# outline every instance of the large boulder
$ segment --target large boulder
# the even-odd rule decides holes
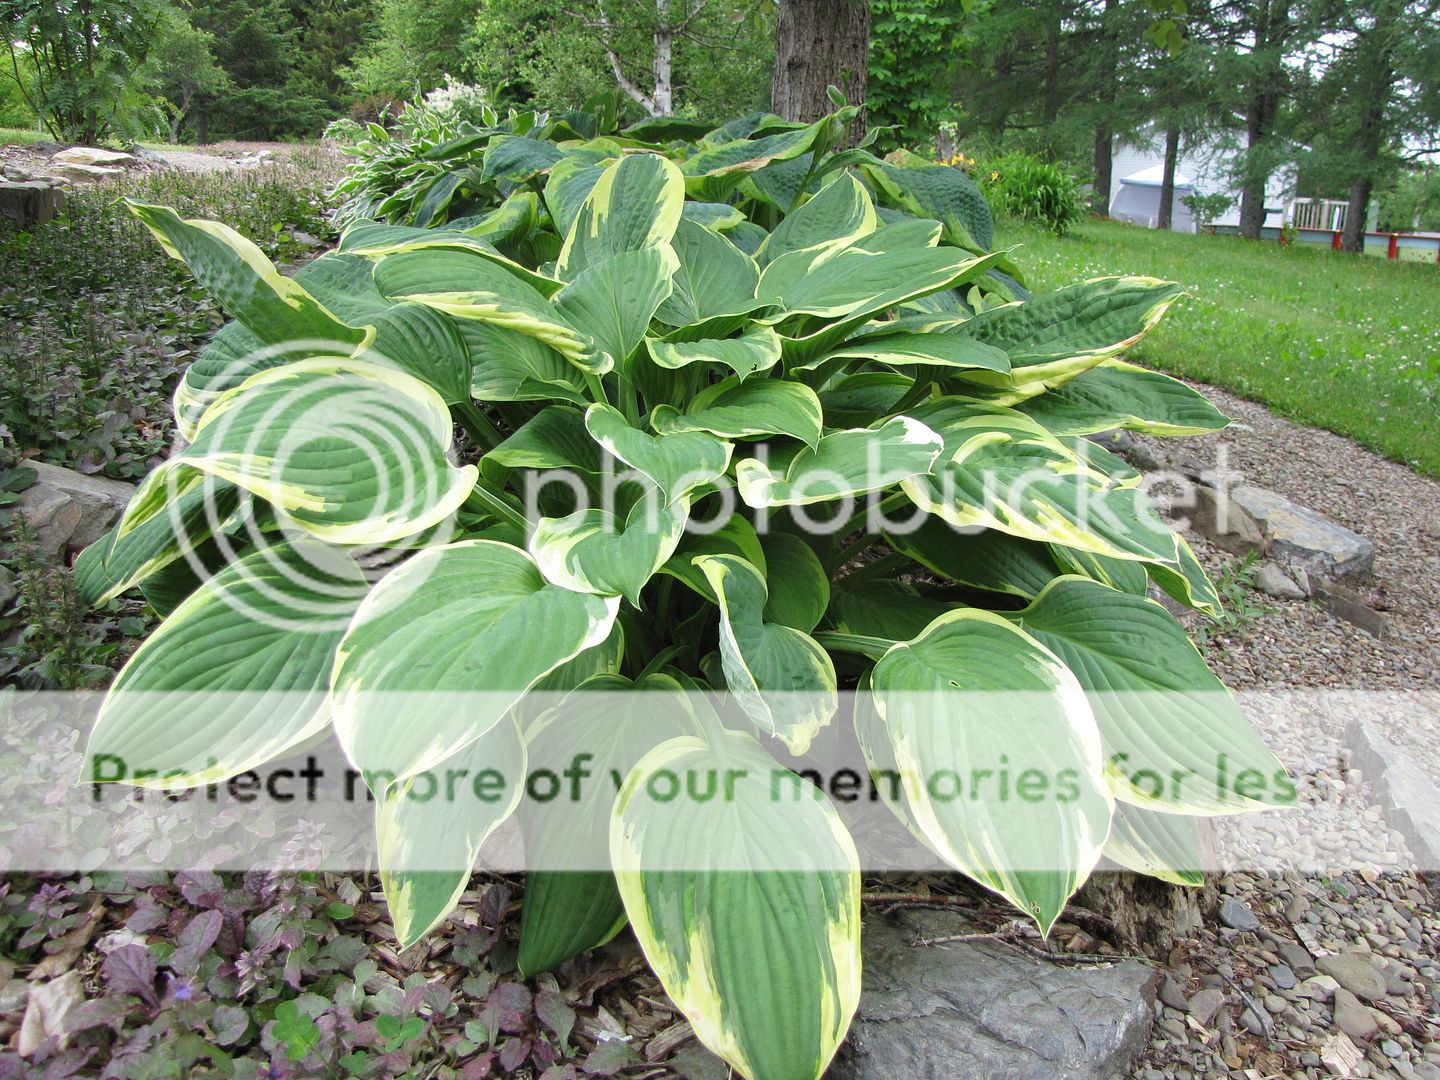
[[[918,933],[928,938],[961,931],[953,916],[938,912],[911,912],[895,918],[867,918],[863,930],[864,966],[862,998],[851,1036],[828,1075],[831,1080],[947,1080],[954,1077],[985,1077],[989,1080],[1101,1080],[1123,1075],[1147,1043],[1152,1022],[1158,972],[1130,959],[1110,965],[1061,966],[1036,958],[999,942],[955,943],[932,947],[913,945]]]
[[[24,517],[42,549],[49,555],[59,555],[68,547],[83,548],[105,534],[120,516],[134,491],[131,484],[37,462],[26,462],[25,466],[37,472],[37,482],[22,493],[15,507]]]
[[[41,180],[25,180],[0,182],[0,217],[18,229],[25,229],[37,224],[42,224],[55,218],[63,208],[65,201],[65,192],[58,187]]]
[[[50,161],[56,165],[109,166],[128,166],[136,163],[136,158],[132,154],[98,148],[77,146],[59,152],[51,156]]]
[[[1373,542],[1274,491],[1252,485],[1236,485],[1225,492],[1203,486],[1196,491],[1200,498],[1193,520],[1195,527],[1216,545],[1233,553],[1260,552],[1303,585],[1319,581],[1364,583],[1372,572],[1375,554]]]
[[[65,179],[81,183],[92,183],[124,175],[124,169],[116,167],[94,166],[81,163],[52,162],[50,168],[56,174]]]

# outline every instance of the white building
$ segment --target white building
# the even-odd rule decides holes
[[[1213,223],[1220,226],[1239,226],[1240,191],[1231,174],[1243,155],[1243,134],[1222,133],[1194,142],[1182,139],[1176,170],[1172,230],[1192,233],[1198,228],[1192,214],[1181,200],[1191,194],[1227,193],[1234,200],[1229,210]],[[1164,133],[1156,130],[1115,146],[1109,204],[1109,216],[1154,228],[1158,221],[1164,161]],[[1280,227],[1283,221],[1285,209],[1293,195],[1298,171],[1292,162],[1279,168],[1268,180],[1265,198],[1265,227]]]

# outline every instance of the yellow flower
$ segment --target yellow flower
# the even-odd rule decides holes
[[[992,170],[989,177],[990,181],[998,181],[1000,178],[1000,172],[996,170]]]

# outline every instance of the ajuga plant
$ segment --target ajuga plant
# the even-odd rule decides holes
[[[608,852],[608,869],[530,874],[521,924],[520,969],[529,976],[606,940],[628,921],[664,986],[708,1046],[749,1078],[812,1080],[826,1069],[856,1009],[860,977],[860,859],[833,802],[819,789],[775,803],[763,783],[739,782],[718,826],[638,795],[633,779],[664,769],[798,769],[825,740],[858,742],[873,773],[931,774],[1012,756],[1066,778],[1059,791],[996,804],[906,784],[883,797],[931,856],[1010,900],[1046,932],[1100,859],[1193,884],[1196,816],[1254,810],[1286,795],[1286,778],[1151,587],[1200,612],[1216,610],[1216,593],[1188,546],[1146,503],[1137,474],[1083,437],[1116,427],[1163,435],[1215,431],[1227,420],[1186,385],[1120,359],[1182,294],[1176,284],[1112,276],[1032,297],[993,240],[988,206],[959,170],[837,147],[855,112],[846,107],[810,126],[754,116],[703,134],[658,121],[606,138],[495,133],[482,143],[491,209],[449,229],[355,221],[334,251],[286,279],[233,230],[144,204],[132,209],[234,316],[178,387],[174,416],[187,444],[143,483],[115,529],[80,557],[81,586],[96,601],[139,587],[167,617],[118,676],[94,729],[90,750],[150,764],[155,786],[199,785],[236,773],[332,731],[372,784],[383,882],[400,942],[412,944],[454,909],[481,844],[516,802],[437,813],[405,796],[425,770],[532,760],[558,737],[587,747],[592,771],[630,779],[565,827],[524,827],[527,846]],[[558,729],[525,707],[534,694],[625,690],[711,692],[734,707],[681,720],[682,733],[651,740],[618,709],[592,708],[590,725]],[[400,857],[424,836],[448,847],[454,867],[418,873]],[[425,708],[424,699],[466,694],[466,708]],[[606,474],[625,479],[601,499]]]

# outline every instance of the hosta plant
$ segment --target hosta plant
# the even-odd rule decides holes
[[[352,761],[386,766],[372,777],[382,878],[400,942],[412,944],[453,909],[484,839],[517,805],[503,800],[457,815],[406,798],[416,776],[450,767],[515,769],[584,749],[597,776],[799,769],[817,748],[857,743],[874,773],[951,774],[982,761],[1031,760],[1063,778],[1055,794],[1004,801],[949,798],[925,784],[887,790],[889,808],[931,855],[1009,900],[1047,931],[1101,857],[1174,881],[1194,882],[1194,817],[1255,809],[1284,794],[1284,776],[1151,587],[1198,611],[1215,611],[1217,596],[1187,544],[1152,512],[1131,469],[1083,438],[1116,427],[1165,435],[1215,431],[1227,420],[1187,386],[1121,359],[1182,294],[1178,286],[1142,277],[1106,277],[1030,298],[991,245],[989,209],[957,170],[833,149],[853,114],[845,108],[812,126],[751,118],[692,141],[642,145],[641,136],[552,142],[495,134],[484,156],[530,163],[494,189],[493,207],[465,228],[429,229],[356,221],[335,251],[286,279],[228,228],[141,204],[133,209],[235,317],[178,387],[174,413],[187,444],[144,482],[115,530],[81,556],[82,585],[96,601],[139,587],[168,617],[117,678],[92,735],[91,750],[153,764],[157,785],[183,788],[234,774],[332,731]],[[817,786],[777,803],[763,784],[741,779],[718,810],[651,800],[634,781],[566,821],[521,808],[527,852],[608,851],[610,867],[566,874],[554,858],[527,879],[518,963],[529,976],[608,939],[628,920],[654,969],[701,1039],[747,1077],[813,1079],[843,1040],[860,992],[859,856],[833,804]],[[718,711],[684,704],[663,739],[629,716],[625,689],[716,701]],[[580,724],[558,725],[528,704],[537,693],[588,695]],[[446,848],[450,864],[419,871],[402,856],[422,841]],[[469,694],[464,710],[425,705],[452,694]]]

